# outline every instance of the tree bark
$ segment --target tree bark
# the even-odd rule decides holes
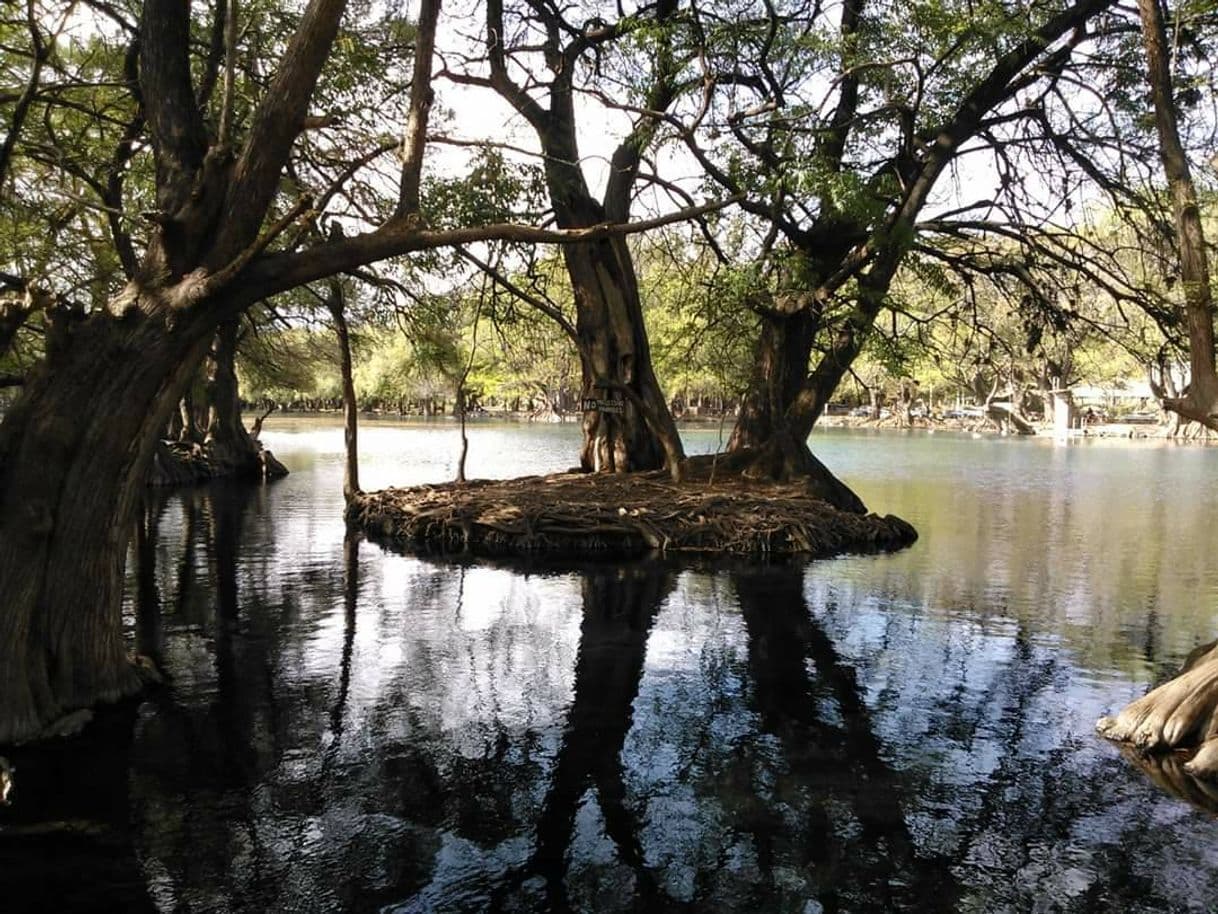
[[[88,317],[69,311],[48,321],[46,358],[0,423],[0,576],[5,592],[0,614],[0,744],[33,738],[63,713],[133,693],[141,681],[126,657],[121,611],[126,549],[155,447],[218,325],[262,296],[249,281],[249,268],[271,236],[258,237],[345,7],[345,0],[309,0],[269,87],[252,116],[245,146],[234,164],[227,148],[211,146],[191,80],[190,5],[176,0],[144,0],[140,22],[139,81],[155,164],[156,202],[143,260],[134,279],[103,309]]]
[[[653,370],[633,262],[624,240],[614,239],[587,244],[569,245],[563,251],[575,297],[582,372],[581,397],[597,399],[623,399],[622,414],[584,411],[581,464],[585,470],[617,472],[663,468],[667,449],[682,453],[679,435]],[[650,411],[659,428],[650,428],[644,410]],[[642,407],[623,391],[626,387],[641,401]]]
[[[343,398],[344,434],[345,456],[343,490],[345,500],[349,501],[360,492],[358,448],[358,410],[353,375],[353,364],[349,329],[345,314],[345,303],[341,285],[336,281],[331,284],[327,305],[333,319],[340,352],[340,368]]]
[[[776,308],[759,309],[761,324],[749,386],[727,446],[728,460],[724,461],[724,469],[737,470],[749,477],[782,481],[804,478],[812,494],[843,510],[865,514],[866,508],[860,498],[814,456],[807,444],[812,425],[796,427],[790,423],[790,412],[808,383],[812,345],[820,326],[819,316],[806,296],[796,295],[782,300]]]
[[[201,428],[195,403],[195,383],[193,378],[186,385],[177,411],[178,418],[176,424],[178,428],[177,440],[182,443],[189,444],[202,444],[205,436],[205,431]]]
[[[223,322],[218,329],[212,354],[212,369],[207,389],[209,405],[208,423],[205,441],[214,448],[231,454],[234,463],[257,460],[257,447],[241,421],[239,389],[236,374],[236,361],[239,327],[239,318],[232,318]]]
[[[195,418],[196,410],[193,382],[186,387],[180,406],[177,443],[159,447],[150,476],[150,484],[160,486],[188,485],[215,478],[259,480],[285,476],[289,472],[243,425],[236,369],[236,358],[239,334],[239,318],[233,317],[222,322],[215,334],[205,392],[202,424],[205,430],[200,432]]]
[[[23,295],[0,298],[0,356],[7,354],[10,349],[17,334],[38,307],[45,307],[45,303],[38,300],[28,289]]]
[[[761,310],[761,329],[755,349],[749,387],[743,401],[727,447],[729,452],[760,447],[774,435],[782,425],[786,411],[791,406],[807,378],[812,346],[820,323],[811,308],[803,307],[793,311]]]
[[[4,581],[5,602],[0,629],[0,744],[31,738],[68,711],[133,693],[141,681],[128,659],[122,630],[121,605],[126,549],[155,443],[206,349],[207,334],[187,327],[167,334],[164,316],[135,312],[118,319],[103,312],[76,327],[72,344],[49,370],[40,371],[0,427],[0,580]]]
[[[1164,400],[1164,407],[1218,431],[1218,374],[1215,367],[1213,303],[1206,243],[1196,191],[1179,133],[1174,97],[1167,37],[1159,0],[1138,0],[1161,157],[1171,194],[1175,219],[1189,343],[1191,384],[1185,397]]]

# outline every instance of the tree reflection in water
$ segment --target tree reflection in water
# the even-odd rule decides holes
[[[674,910],[722,911],[1029,910],[1039,903],[1067,911],[1186,909],[1218,888],[1195,829],[1158,827],[1167,817],[1189,822],[1187,808],[1152,791],[1104,747],[1078,744],[1069,718],[1111,698],[1083,682],[1071,656],[1020,621],[993,625],[896,608],[898,599],[828,573],[838,565],[689,569],[640,563],[566,570],[432,562],[392,555],[313,523],[311,512],[271,514],[264,489],[218,487],[170,496],[148,510],[136,542],[131,612],[134,645],[163,665],[171,680],[138,711],[106,717],[103,727],[54,757],[19,756],[18,805],[0,812],[6,829],[64,821],[91,823],[86,835],[16,840],[0,831],[0,882],[57,910],[289,911]],[[1205,807],[1211,791],[1181,779],[1167,759],[1150,774],[1167,789]],[[77,880],[55,881],[34,854],[65,851],[87,868]]]
[[[782,802],[796,810],[795,827],[782,836],[807,872],[809,887],[827,910],[856,910],[865,905],[880,905],[884,910],[949,909],[957,893],[947,863],[941,858],[919,858],[902,809],[904,782],[884,759],[884,749],[872,729],[853,670],[841,661],[831,641],[813,619],[804,598],[802,568],[777,568],[736,573],[732,578],[747,632],[749,672],[761,730],[776,737],[782,752],[777,764],[787,793]],[[773,857],[778,835],[770,835],[763,859]]]
[[[663,601],[673,589],[674,576],[664,569],[644,565],[615,569],[590,568],[582,573],[582,620],[572,702],[548,789],[534,828],[533,852],[494,893],[494,901],[499,905],[529,877],[538,876],[544,884],[546,900],[552,910],[564,910],[570,905],[566,885],[566,867],[581,801],[588,790],[594,791],[606,837],[633,878],[633,887],[622,885],[626,897],[633,893],[639,905],[652,910],[662,899],[644,860],[636,814],[626,795],[623,779],[622,750],[632,723],[632,709],[643,673],[648,635]]]

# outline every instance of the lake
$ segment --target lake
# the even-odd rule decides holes
[[[602,564],[415,558],[343,538],[340,429],[335,421],[269,419],[263,438],[293,474],[266,487],[215,486],[153,496],[151,534],[132,546],[126,614],[133,642],[161,663],[171,682],[142,703],[106,713],[80,739],[18,754],[14,806],[0,812],[0,910],[217,912],[454,911],[1210,911],[1218,898],[1218,830],[1203,794],[1192,804],[1169,793],[1093,732],[1094,722],[1172,673],[1194,646],[1218,636],[1218,583],[1209,525],[1218,514],[1218,449],[1153,442],[1027,440],[833,430],[814,433],[813,450],[875,510],[912,521],[922,538],[900,554],[763,565],[716,559]],[[451,479],[458,443],[452,425],[373,423],[360,429],[365,488]],[[502,477],[564,469],[576,460],[575,425],[517,426],[472,423],[469,475]],[[690,452],[714,450],[718,429],[685,430]]]

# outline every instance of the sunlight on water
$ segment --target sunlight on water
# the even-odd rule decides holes
[[[1099,441],[1058,448],[1047,442],[918,435],[816,432],[815,451],[876,510],[909,518],[922,538],[903,553],[767,567],[720,561],[599,565],[417,559],[344,539],[341,492],[342,434],[334,421],[269,420],[264,438],[293,474],[266,488],[224,486],[160,495],[155,543],[130,569],[128,616],[139,648],[159,658],[173,680],[167,692],[142,705],[131,735],[98,751],[123,787],[113,815],[122,821],[124,872],[137,873],[113,893],[165,911],[767,910],[1149,911],[1206,909],[1218,895],[1218,837],[1209,814],[1167,794],[1092,732],[1094,719],[1140,693],[1218,631],[1218,589],[1207,532],[1218,502],[1218,449]],[[364,486],[444,481],[453,475],[457,435],[451,423],[370,424],[362,430]],[[470,476],[505,476],[565,469],[575,458],[577,427],[471,424]],[[687,432],[690,451],[714,449],[718,429]]]

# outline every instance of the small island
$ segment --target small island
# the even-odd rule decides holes
[[[801,554],[813,557],[897,550],[918,539],[914,527],[897,517],[843,510],[813,494],[807,481],[778,482],[759,480],[721,471],[714,478],[712,461],[703,459],[676,484],[663,471],[623,474],[562,473],[505,480],[486,480],[388,489],[354,495],[347,506],[347,522],[373,539],[424,552],[467,552],[478,555],[533,554],[620,557],[657,553],[720,553],[761,556]]]

